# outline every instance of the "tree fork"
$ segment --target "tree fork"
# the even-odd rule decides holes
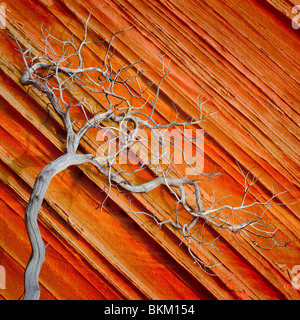
[[[241,203],[234,206],[232,204],[218,205],[219,199],[214,199],[213,203],[204,205],[199,184],[204,180],[210,180],[221,173],[204,173],[197,170],[186,156],[181,143],[186,140],[195,145],[196,140],[186,132],[186,128],[190,126],[195,127],[210,114],[204,115],[203,108],[202,96],[197,98],[200,114],[199,118],[181,122],[177,121],[179,114],[176,109],[175,119],[165,124],[155,122],[154,112],[159,102],[159,95],[163,81],[170,72],[169,65],[164,62],[164,55],[159,54],[162,64],[162,76],[152,100],[143,96],[145,92],[140,82],[143,72],[138,69],[139,62],[121,66],[116,73],[112,64],[113,54],[109,55],[113,40],[120,32],[116,31],[110,38],[101,67],[91,67],[83,68],[82,48],[87,44],[87,24],[91,16],[91,12],[85,24],[84,36],[78,47],[71,36],[65,41],[56,38],[48,31],[44,36],[45,48],[42,56],[33,57],[29,48],[25,49],[21,46],[16,37],[14,37],[24,62],[25,70],[19,81],[25,86],[30,85],[47,96],[54,111],[61,118],[66,134],[66,153],[47,165],[37,177],[25,213],[25,222],[31,245],[32,251],[24,276],[25,300],[39,300],[40,293],[38,277],[45,258],[45,248],[37,222],[38,214],[51,179],[57,174],[70,166],[88,163],[94,166],[108,181],[106,200],[112,187],[120,187],[131,193],[139,193],[148,192],[158,187],[165,186],[174,198],[177,207],[165,221],[160,221],[151,213],[141,212],[153,218],[159,227],[168,223],[176,229],[180,230],[188,250],[195,263],[205,271],[220,264],[218,263],[208,265],[194,254],[192,247],[206,245],[215,249],[214,240],[204,240],[201,229],[207,225],[217,229],[225,229],[235,235],[237,239],[247,240],[256,247],[267,249],[287,245],[275,239],[276,228],[263,220],[265,213],[271,205],[287,205],[287,203],[271,202],[286,191],[274,194],[267,200],[259,201],[260,196],[253,200],[254,195],[249,191],[251,187],[257,180],[250,170],[247,175],[237,163],[238,168],[243,176],[245,184]],[[110,143],[119,142],[122,147],[107,154],[103,152],[98,155],[76,153],[80,142],[91,127],[113,133]],[[150,142],[154,139],[163,151],[161,156],[156,150],[148,150],[152,159],[144,161],[140,167],[130,172],[119,169],[117,162],[124,150],[129,149],[136,143]],[[185,165],[193,169],[195,175],[201,176],[194,179],[183,177],[173,178],[172,172],[175,161],[166,154],[168,146],[180,152],[183,157]],[[90,93],[101,94],[105,97],[105,112],[92,112],[91,107],[75,90],[76,86],[84,88]],[[140,184],[130,183],[129,176],[147,168],[151,169],[158,177]],[[75,121],[69,117],[71,107],[80,107],[86,122],[75,132],[73,125]],[[183,225],[177,213],[179,205],[190,214],[191,220]],[[78,66],[72,69],[63,65],[75,54],[78,59]],[[51,50],[51,40],[56,41],[61,45],[61,55]],[[174,139],[166,131],[171,128],[176,128],[181,134],[179,139]],[[125,95],[119,95],[114,91],[115,86],[125,89]],[[152,138],[138,138],[142,130],[148,132]],[[129,101],[133,96],[143,103],[136,106]],[[126,122],[134,124],[132,130],[126,127]],[[143,110],[148,103],[151,111]],[[68,102],[65,92],[72,96]],[[88,117],[86,111],[91,112],[93,117]],[[265,241],[266,245],[259,245],[260,241]],[[68,48],[74,48],[74,53],[70,52]],[[134,73],[127,74],[130,68]],[[162,161],[167,159],[167,165]],[[104,119],[108,123],[103,125]]]

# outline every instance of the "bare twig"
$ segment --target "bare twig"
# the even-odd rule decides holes
[[[143,70],[139,68],[141,61],[123,65],[115,70],[113,50],[113,41],[122,32],[130,29],[116,31],[107,42],[103,57],[98,66],[86,67],[82,50],[92,42],[88,40],[88,22],[92,17],[91,12],[84,26],[83,38],[77,45],[73,36],[68,36],[66,40],[57,39],[51,34],[51,30],[42,30],[44,38],[44,52],[39,56],[32,56],[31,47],[24,49],[15,37],[15,40],[24,62],[25,70],[20,80],[23,85],[33,87],[48,97],[49,104],[60,118],[64,126],[66,134],[66,154],[46,166],[37,178],[26,211],[25,220],[32,248],[32,253],[25,274],[25,299],[38,299],[40,294],[38,282],[39,273],[45,257],[45,247],[41,237],[37,223],[37,215],[46,191],[52,177],[69,166],[90,163],[107,179],[106,197],[100,206],[101,209],[112,188],[116,186],[132,193],[146,193],[163,185],[175,199],[176,209],[175,216],[160,222],[152,213],[142,212],[154,219],[159,227],[168,224],[181,232],[183,239],[181,243],[186,243],[188,251],[196,264],[206,271],[219,264],[207,265],[194,253],[193,246],[208,245],[217,250],[216,240],[205,240],[202,232],[207,225],[234,233],[237,238],[242,235],[257,247],[266,248],[286,245],[275,240],[276,229],[262,220],[266,210],[272,205],[284,205],[273,201],[282,193],[274,194],[266,201],[249,201],[250,189],[257,180],[249,171],[246,175],[238,164],[245,181],[244,190],[240,205],[236,206],[227,205],[217,206],[220,199],[214,201],[209,208],[204,207],[200,191],[201,181],[216,178],[220,173],[207,174],[196,168],[184,149],[183,142],[188,142],[192,145],[197,145],[199,138],[195,138],[187,128],[196,126],[209,115],[204,112],[203,107],[207,100],[202,101],[203,95],[198,95],[199,117],[188,121],[179,121],[179,114],[175,106],[175,119],[166,123],[157,123],[154,118],[163,82],[170,72],[170,61],[164,54],[158,53],[162,66],[162,76],[157,86],[153,102],[150,95],[144,99],[146,85],[142,81]],[[96,155],[88,154],[77,154],[79,144],[91,127],[104,131],[103,135],[111,135],[106,144],[106,150],[102,149]],[[105,111],[92,113],[88,104],[76,90],[80,86],[95,96],[103,96],[106,102]],[[124,155],[128,156],[128,150],[136,150],[144,151],[137,160],[138,168],[129,171],[117,166]],[[173,171],[177,161],[174,157],[179,154],[187,167],[193,170],[196,178],[192,179],[187,177],[174,178]],[[130,183],[128,177],[145,168],[151,168],[158,176],[152,180],[139,184]],[[81,108],[85,122],[81,127],[75,127],[70,115],[70,109],[77,106]],[[182,223],[178,215],[178,207],[184,208],[191,218],[190,223]],[[128,96],[121,94],[119,88],[123,88]],[[135,100],[136,106],[131,101],[131,97]],[[259,243],[264,239],[264,245]],[[266,243],[272,246],[266,247]]]

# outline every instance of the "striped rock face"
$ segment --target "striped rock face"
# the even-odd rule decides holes
[[[168,225],[159,228],[150,215],[154,215],[160,222],[174,216],[176,196],[165,187],[156,188],[147,193],[120,193],[119,188],[112,188],[102,210],[96,209],[105,197],[106,184],[103,176],[89,164],[70,167],[55,176],[48,187],[38,217],[39,228],[46,247],[46,258],[40,273],[41,299],[293,299],[300,299],[298,279],[300,261],[299,234],[299,181],[299,108],[299,38],[298,17],[300,9],[289,1],[243,1],[227,0],[190,1],[176,0],[156,1],[106,0],[103,6],[94,8],[88,26],[88,40],[96,42],[108,38],[117,30],[133,27],[116,38],[113,45],[115,73],[125,63],[134,63],[140,59],[142,68],[147,68],[142,81],[154,83],[148,90],[150,101],[154,99],[162,68],[158,50],[171,60],[170,73],[165,79],[160,89],[160,97],[153,117],[157,123],[170,123],[176,115],[175,106],[181,121],[199,118],[198,96],[202,87],[204,99],[209,98],[203,107],[203,113],[214,113],[192,129],[205,130],[204,172],[215,172],[223,169],[222,175],[212,181],[201,181],[200,190],[204,208],[208,208],[219,198],[218,205],[239,205],[244,193],[244,178],[237,162],[245,173],[251,170],[259,177],[249,196],[251,201],[267,201],[274,193],[286,191],[275,202],[288,204],[270,207],[265,213],[265,221],[277,227],[277,235],[293,249],[281,248],[262,250],[242,234],[238,235],[205,224],[201,235],[210,241],[217,239],[214,246],[192,246],[192,253],[206,264],[219,264],[211,271],[221,277],[215,277],[195,264],[182,233]],[[83,24],[96,1],[88,0],[61,1],[57,0],[8,1],[0,6],[0,29],[1,39],[0,68],[0,299],[18,299],[24,291],[23,276],[31,252],[24,222],[24,213],[36,178],[45,166],[65,153],[65,132],[61,121],[49,106],[47,97],[19,83],[25,68],[20,54],[16,49],[16,40],[25,48],[31,38],[32,55],[37,55],[43,48],[41,24],[60,40],[72,33],[75,42],[82,38],[84,30]],[[86,66],[96,66],[105,52],[105,48],[91,42],[83,52]],[[79,153],[96,153],[99,147],[98,130],[91,129],[81,142],[79,148]],[[85,87],[76,92],[89,104],[91,114],[99,102],[105,110],[105,105]],[[136,184],[152,180],[157,174],[151,168],[130,176],[130,183]],[[83,122],[82,109],[73,107],[71,114],[76,130]],[[186,176],[185,166],[178,163],[174,169],[176,177]],[[187,221],[188,215],[183,209],[179,214],[181,221]],[[125,164],[127,170],[136,168],[136,163]],[[200,220],[195,227],[203,225]]]

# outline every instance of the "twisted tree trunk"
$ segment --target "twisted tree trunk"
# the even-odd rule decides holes
[[[105,198],[100,205],[101,209],[107,198],[112,187],[121,187],[132,193],[145,193],[164,185],[174,197],[176,206],[173,217],[164,221],[159,221],[154,215],[144,212],[142,213],[152,217],[158,226],[169,223],[175,228],[181,231],[191,257],[205,272],[219,264],[207,264],[195,255],[192,248],[195,245],[207,245],[216,248],[213,241],[203,239],[201,228],[207,225],[232,232],[237,237],[244,237],[256,247],[267,249],[288,245],[275,239],[277,229],[263,220],[266,211],[272,205],[284,205],[288,203],[271,202],[286,191],[274,194],[267,200],[263,201],[248,199],[251,193],[250,188],[258,180],[251,171],[247,173],[237,164],[244,178],[244,194],[240,204],[234,206],[229,204],[218,206],[219,199],[215,199],[208,208],[203,207],[199,184],[204,180],[210,180],[221,172],[208,174],[198,170],[184,150],[185,141],[197,146],[199,139],[188,133],[189,127],[198,126],[210,113],[204,114],[203,106],[207,100],[203,101],[200,93],[197,99],[200,113],[199,118],[188,121],[178,122],[179,114],[175,108],[175,119],[165,124],[156,122],[154,114],[159,98],[162,82],[170,72],[170,59],[167,64],[162,54],[158,53],[162,65],[162,75],[152,102],[150,94],[147,99],[143,96],[148,87],[142,80],[144,70],[139,69],[140,61],[124,65],[115,72],[117,65],[113,66],[112,42],[121,31],[117,31],[107,40],[107,47],[100,67],[84,67],[82,52],[83,47],[92,42],[87,40],[87,26],[92,13],[91,11],[85,23],[83,39],[77,46],[71,36],[67,41],[59,40],[48,31],[44,35],[45,50],[41,56],[33,56],[30,47],[26,49],[14,38],[23,59],[25,70],[20,80],[24,86],[31,86],[47,96],[54,112],[61,118],[66,134],[66,153],[46,166],[37,177],[25,214],[25,221],[32,251],[25,273],[25,300],[38,300],[40,295],[39,282],[39,274],[45,258],[45,248],[37,222],[38,213],[51,179],[58,173],[70,166],[88,163],[92,165],[107,178],[108,185]],[[80,142],[91,128],[99,130],[105,129],[111,136],[107,153],[103,151],[96,155],[76,153]],[[150,158],[146,157],[138,168],[130,172],[122,169],[118,162],[126,151],[138,143],[142,144]],[[78,92],[75,87],[83,88],[97,100],[100,93],[105,99],[98,106],[103,105],[105,112],[95,111]],[[180,152],[184,165],[191,169],[196,178],[177,177],[177,173],[173,171],[173,165],[178,164],[175,160],[175,152]],[[153,180],[138,184],[130,183],[129,176],[147,168],[157,175]],[[81,108],[84,124],[75,131],[73,125],[76,120],[71,120],[70,111],[72,107]],[[191,216],[191,220],[188,224],[181,222],[177,213],[182,206]],[[53,50],[52,41],[62,47],[59,55]],[[75,55],[78,59],[78,65],[74,68],[65,67],[72,64]],[[173,136],[171,128],[178,130],[182,137]],[[142,102],[135,107],[131,102],[133,97],[135,103]],[[151,106],[151,114],[147,110],[147,105]],[[133,124],[133,128],[127,127],[126,123]],[[113,150],[113,144],[118,144],[117,148]],[[194,200],[188,200],[192,195]]]
[[[43,263],[45,259],[45,246],[41,236],[37,221],[38,213],[41,206],[48,187],[51,180],[55,175],[72,165],[77,165],[81,164],[87,160],[86,154],[84,158],[78,154],[67,153],[47,165],[40,173],[35,181],[32,193],[25,212],[25,222],[27,231],[30,241],[32,250],[30,258],[26,268],[24,277],[25,291],[24,300],[38,300],[40,295],[39,282],[39,274]]]

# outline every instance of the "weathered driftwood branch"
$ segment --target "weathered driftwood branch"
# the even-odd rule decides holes
[[[206,174],[196,168],[186,154],[181,141],[188,141],[192,144],[197,143],[197,139],[189,134],[188,127],[192,127],[205,120],[202,96],[197,97],[200,115],[198,119],[182,122],[178,121],[179,113],[177,112],[174,120],[164,124],[155,122],[154,117],[155,108],[159,102],[159,94],[163,81],[170,71],[164,55],[159,54],[162,64],[162,76],[151,102],[151,95],[144,99],[145,85],[140,81],[144,71],[139,69],[140,63],[125,64],[115,70],[113,63],[112,42],[120,32],[116,32],[107,40],[100,66],[84,67],[84,60],[81,50],[90,43],[87,39],[87,23],[91,17],[90,13],[85,25],[83,38],[76,46],[73,36],[63,40],[55,38],[50,32],[43,30],[45,47],[42,55],[33,57],[31,48],[23,48],[16,38],[15,39],[24,62],[25,70],[20,80],[24,86],[30,86],[47,96],[54,111],[60,118],[66,131],[66,154],[47,165],[37,177],[25,214],[25,221],[32,249],[32,253],[25,271],[25,299],[39,299],[40,292],[38,280],[40,271],[45,258],[45,248],[37,222],[37,216],[50,181],[58,173],[70,166],[89,163],[96,167],[108,181],[107,198],[112,187],[119,186],[131,193],[145,193],[164,185],[174,197],[177,211],[168,220],[160,221],[151,214],[143,212],[152,217],[159,227],[168,223],[181,232],[189,252],[196,263],[205,270],[213,267],[200,260],[193,251],[193,245],[208,245],[216,248],[213,241],[204,240],[200,231],[207,225],[233,232],[237,237],[242,236],[255,245],[264,248],[286,245],[275,240],[276,229],[264,222],[263,215],[277,195],[273,195],[269,200],[261,202],[257,199],[252,202],[248,200],[249,190],[256,180],[243,172],[245,181],[244,193],[240,205],[236,206],[229,205],[217,206],[218,199],[205,209],[201,198],[200,185],[201,181],[213,178],[220,173]],[[107,150],[95,155],[77,153],[79,144],[90,128],[95,128],[111,134]],[[127,150],[141,144],[151,158],[140,159],[139,168],[129,172],[118,167],[118,161]],[[84,88],[91,94],[104,95],[106,103],[106,111],[94,113],[90,118],[87,114],[92,109],[77,92],[76,87]],[[172,178],[174,163],[173,155],[177,152],[181,153],[184,164],[193,170],[196,177],[192,179],[187,177]],[[151,168],[158,176],[152,180],[138,185],[129,183],[128,177],[145,168]],[[85,123],[76,131],[69,112],[72,107],[81,107]],[[182,223],[178,215],[178,207],[185,209],[191,216],[190,223]],[[169,133],[172,127],[182,134],[179,138]],[[77,57],[77,67],[70,68],[70,59],[74,63],[74,57]],[[128,96],[118,93],[117,87],[122,87]],[[140,102],[140,106],[134,106],[130,101],[131,97],[135,99],[135,103]],[[157,147],[150,149],[149,143],[157,142]],[[150,106],[151,111],[146,113],[146,106]],[[261,239],[268,247],[260,244]]]
[[[39,210],[48,187],[51,180],[55,175],[72,165],[79,165],[86,162],[88,155],[83,156],[81,155],[67,153],[47,165],[40,173],[36,179],[31,196],[25,211],[25,222],[32,249],[31,256],[26,269],[24,278],[25,284],[25,293],[24,300],[39,300],[40,291],[38,281],[39,273],[45,258],[45,247],[38,227],[37,218]]]

